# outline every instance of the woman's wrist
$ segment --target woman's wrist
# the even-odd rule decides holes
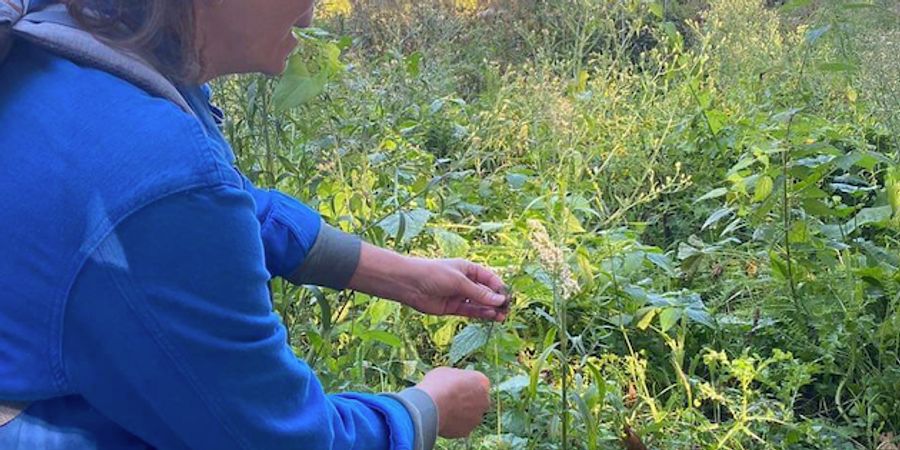
[[[401,301],[414,293],[420,276],[422,260],[413,257],[405,256],[391,250],[381,248],[364,242],[361,249],[359,264],[348,285],[351,289],[375,296]]]

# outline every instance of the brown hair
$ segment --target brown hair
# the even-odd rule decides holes
[[[136,53],[146,60],[164,75],[175,81],[188,81],[196,78],[199,74],[199,57],[195,46],[193,2],[189,0],[64,0],[71,16],[87,31],[110,44]]]

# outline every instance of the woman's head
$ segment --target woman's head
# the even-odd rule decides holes
[[[88,30],[112,42],[137,52],[147,59],[166,75],[181,81],[202,82],[225,74],[255,72],[275,74],[283,70],[285,60],[296,44],[291,31],[294,26],[308,27],[312,20],[314,0],[64,0],[73,16]]]

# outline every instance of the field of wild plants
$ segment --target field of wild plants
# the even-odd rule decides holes
[[[317,29],[303,31],[302,47],[282,79],[237,78],[218,84],[217,102],[227,110],[226,130],[243,169],[260,185],[279,187],[316,207],[328,221],[377,244],[417,255],[469,258],[488,265],[504,276],[514,294],[511,316],[504,324],[424,317],[390,302],[355,294],[273,283],[275,306],[288,327],[293,348],[333,390],[396,390],[416,382],[428,368],[444,365],[482,370],[494,383],[492,412],[468,441],[438,441],[445,449],[899,449],[900,433],[900,6],[896,0],[494,0],[331,0],[320,7]]]

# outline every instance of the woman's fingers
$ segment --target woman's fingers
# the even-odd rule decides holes
[[[479,304],[484,306],[499,307],[503,305],[506,301],[506,296],[491,288],[485,285],[467,278],[462,284],[459,295],[469,299],[473,303]]]
[[[470,303],[461,303],[459,307],[456,310],[455,314],[466,317],[486,320],[501,321],[505,320],[507,313],[506,311],[502,311],[496,308],[488,307]]]
[[[470,280],[476,283],[487,286],[492,292],[504,294],[505,286],[501,278],[491,270],[480,265],[468,261],[464,261],[463,271]]]

